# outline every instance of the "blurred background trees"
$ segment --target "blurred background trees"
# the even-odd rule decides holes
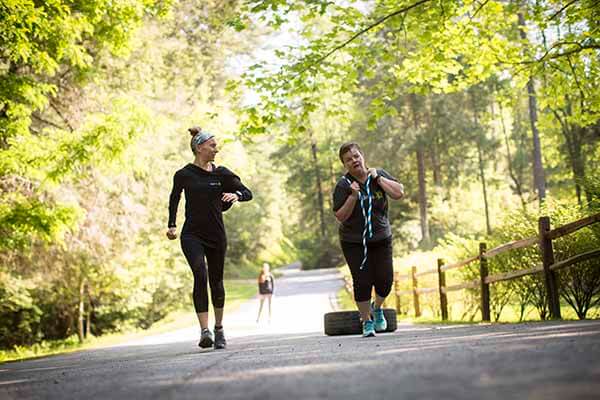
[[[264,260],[278,266],[299,258],[306,268],[333,267],[342,262],[331,204],[332,191],[343,170],[336,153],[343,141],[359,142],[371,166],[385,169],[406,185],[407,198],[390,206],[397,259],[416,251],[451,251],[447,245],[487,237],[499,241],[525,234],[527,223],[543,212],[575,217],[598,211],[598,182],[594,173],[600,165],[599,12],[595,2],[523,1],[408,1],[164,0],[49,2],[2,0],[0,11],[0,345],[5,347],[76,335],[97,335],[130,327],[148,327],[175,309],[189,307],[190,275],[177,243],[164,240],[168,197],[173,172],[192,159],[186,127],[198,125],[217,134],[223,147],[217,161],[238,173],[255,194],[254,201],[226,212],[229,245],[227,277],[253,277]],[[595,260],[562,279],[572,287],[564,295],[585,317],[587,309],[575,300],[587,282],[594,282]],[[565,244],[564,253],[599,244],[598,232],[590,232],[576,244]],[[518,298],[543,307],[543,301],[522,291]],[[509,263],[526,263],[527,254]],[[592,289],[591,304],[599,297]]]

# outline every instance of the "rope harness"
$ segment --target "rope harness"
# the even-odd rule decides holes
[[[367,238],[371,238],[373,236],[372,227],[372,194],[370,188],[371,179],[371,175],[369,175],[364,185],[366,189],[366,195],[361,191],[358,192],[359,198],[359,202],[361,210],[365,223],[362,235],[362,242],[364,251],[363,254],[363,259],[360,268],[361,271],[366,266],[368,253],[367,246]],[[352,183],[348,178],[343,176],[350,185]]]

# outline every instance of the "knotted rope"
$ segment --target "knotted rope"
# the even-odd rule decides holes
[[[366,193],[365,195],[361,190],[358,194],[359,196],[359,202],[364,221],[365,221],[364,227],[362,235],[363,253],[363,259],[360,268],[361,271],[366,265],[368,253],[367,246],[367,238],[371,238],[373,236],[372,227],[372,194],[370,188],[371,179],[371,175],[369,175],[365,183]],[[344,177],[349,184],[353,183],[346,177]]]

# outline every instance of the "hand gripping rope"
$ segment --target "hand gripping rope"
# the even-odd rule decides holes
[[[372,195],[370,189],[371,175],[369,175],[365,183],[366,191],[366,195],[359,191],[359,201],[363,217],[365,221],[362,237],[362,242],[364,250],[362,264],[361,262],[360,271],[366,266],[367,260],[367,234],[369,239],[373,236],[372,227]],[[349,184],[351,184],[351,182],[348,178],[344,177]],[[365,201],[367,204],[365,207]]]

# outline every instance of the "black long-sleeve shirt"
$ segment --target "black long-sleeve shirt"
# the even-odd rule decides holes
[[[181,234],[194,234],[204,241],[210,247],[224,247],[226,243],[226,234],[222,216],[222,212],[230,208],[232,204],[221,201],[222,193],[236,193],[241,201],[248,201],[252,199],[252,192],[243,185],[239,177],[225,167],[214,167],[212,172],[206,171],[194,164],[188,164],[176,172],[173,179],[173,187],[170,195],[168,227],[175,227],[177,210],[182,190],[185,194],[185,220]]]

